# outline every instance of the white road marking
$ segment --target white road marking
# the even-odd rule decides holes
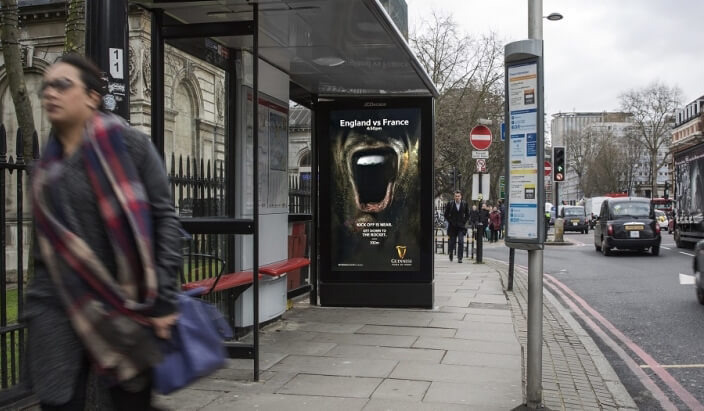
[[[676,246],[676,244],[672,243],[663,243],[665,244],[661,244],[661,246],[664,245],[672,247]]]
[[[694,257],[694,254],[689,253],[680,251],[681,254],[687,255],[693,257]]]
[[[693,275],[689,275],[680,273],[679,276],[679,281],[681,285],[691,285],[695,284],[695,278]]]
[[[670,249],[672,248],[668,247],[661,245],[661,248],[668,250],[672,250]]]

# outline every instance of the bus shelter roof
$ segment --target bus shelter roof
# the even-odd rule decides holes
[[[351,97],[381,96],[385,97],[418,96],[437,97],[438,92],[434,84],[381,4],[376,0],[260,0],[259,5],[259,52],[261,58],[288,74],[292,83],[309,93],[320,97],[333,96]],[[221,23],[254,20],[252,6],[245,0],[202,0],[180,1],[154,0],[133,0],[131,4],[138,4],[149,9],[163,9],[167,15],[184,24]],[[252,36],[214,37],[218,43],[233,49],[252,49]]]

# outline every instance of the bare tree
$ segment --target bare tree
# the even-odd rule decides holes
[[[669,132],[673,125],[675,111],[681,106],[681,90],[676,87],[670,87],[657,81],[641,89],[634,89],[620,95],[622,110],[631,113],[633,124],[629,131],[630,137],[639,142],[649,159],[650,167],[649,174],[653,197],[657,197],[657,171],[666,164],[669,156],[669,150],[663,150],[669,147],[671,141]],[[668,151],[664,156],[660,155],[663,151]]]
[[[83,55],[85,54],[85,30],[86,32],[85,9],[86,5],[85,0],[67,0],[67,16],[65,29],[66,33],[66,40],[64,46],[64,53],[74,52]]]
[[[411,33],[410,42],[418,58],[440,91],[440,96],[436,102],[435,165],[435,197],[448,192],[452,187],[448,177],[454,169],[462,172],[461,190],[468,191],[471,187],[471,175],[475,170],[475,162],[471,157],[472,150],[469,141],[469,132],[481,117],[493,120],[493,132],[498,135],[498,125],[503,117],[503,50],[494,34],[478,37],[474,37],[461,33],[450,15],[434,11],[428,21],[424,21],[419,29]],[[491,147],[491,153],[488,165],[490,171],[501,167],[494,167],[497,161],[503,162],[503,156],[499,160],[497,144]],[[494,177],[498,182],[498,174]]]
[[[624,171],[621,147],[621,142],[615,140],[610,132],[605,132],[595,143],[593,158],[589,160],[588,170],[585,183],[587,188],[584,192],[595,193],[622,192],[624,185]]]
[[[568,162],[567,166],[570,170],[574,171],[578,179],[578,186],[585,197],[590,197],[591,193],[586,182],[586,174],[594,156],[595,147],[599,136],[595,135],[597,133],[591,128],[587,128],[578,133],[565,134],[564,142],[567,152],[567,156]]]
[[[18,124],[24,136],[23,154],[27,160],[32,158],[33,135],[35,131],[35,126],[32,108],[24,77],[24,70],[19,40],[19,13],[17,0],[0,0],[2,19],[2,27],[0,31],[0,38],[6,71],[12,99]]]

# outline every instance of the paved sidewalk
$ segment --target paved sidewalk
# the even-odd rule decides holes
[[[636,410],[637,406],[622,384],[611,366],[588,334],[571,315],[568,310],[544,287],[543,324],[543,403],[552,410]],[[517,267],[514,274],[514,291],[506,293],[509,298],[515,326],[524,351],[526,350],[527,332],[527,272]],[[487,264],[495,269],[500,275],[504,284],[508,284],[508,272],[506,263],[489,260]]]
[[[230,360],[226,368],[184,390],[158,400],[160,406],[177,410],[378,410],[509,410],[523,403],[521,341],[525,341],[522,292],[526,283],[518,274],[516,278],[516,294],[504,295],[500,263],[474,264],[467,259],[464,264],[450,263],[445,255],[437,255],[435,265],[435,310],[313,307],[302,300],[286,313],[283,320],[267,327],[261,334],[261,382],[251,382],[251,360]],[[555,336],[546,335],[545,369],[555,370],[545,374],[546,403],[554,409],[624,408],[633,403],[611,392],[625,392],[619,381],[601,377],[600,368],[592,365],[591,356],[601,356],[596,362],[605,361],[599,352],[586,351],[581,344],[583,331],[574,332],[557,311],[546,301],[546,332],[551,331]],[[589,381],[590,391],[583,387],[584,380]],[[555,380],[548,376],[555,373],[560,377]],[[571,379],[562,371],[565,366]]]

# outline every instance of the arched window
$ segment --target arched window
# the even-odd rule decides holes
[[[306,151],[301,157],[299,163],[299,167],[311,167],[311,158],[310,151]]]
[[[193,94],[187,85],[183,82],[180,82],[173,94],[173,107],[175,112],[174,123],[174,135],[173,150],[177,159],[181,154],[184,158],[198,159],[200,156],[200,145],[195,127],[195,120],[197,116],[197,111]]]

